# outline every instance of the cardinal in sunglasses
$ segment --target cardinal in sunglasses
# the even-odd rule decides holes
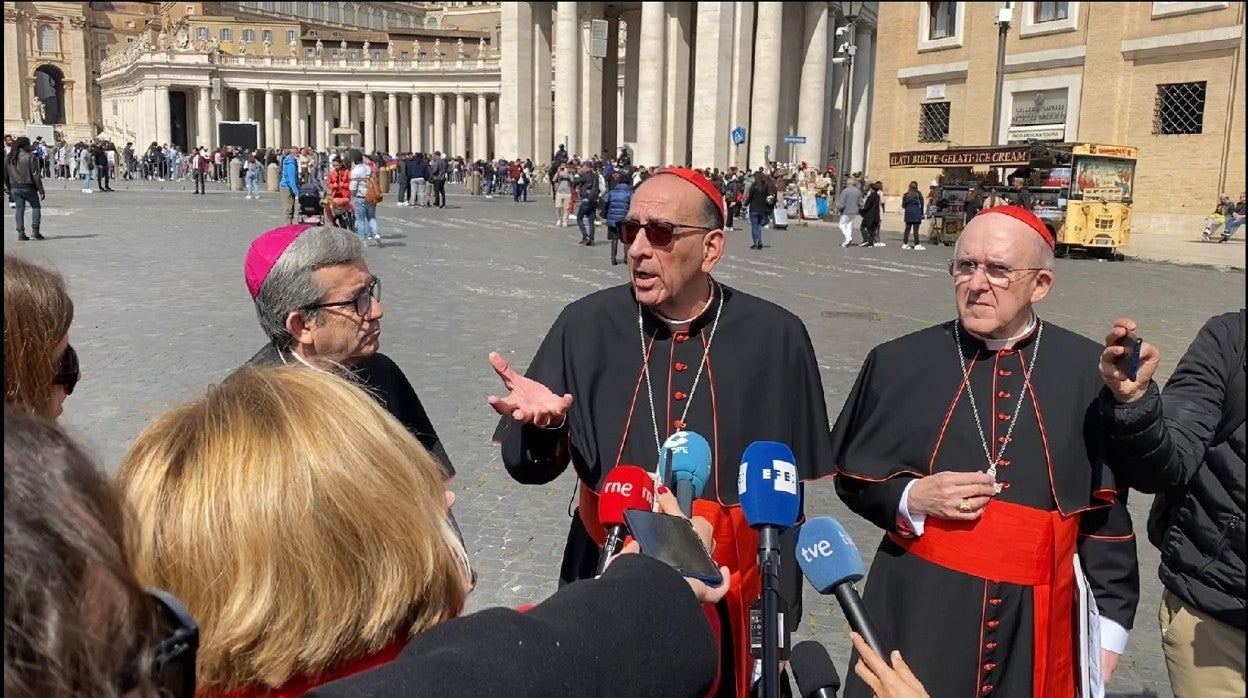
[[[489,357],[508,394],[488,400],[501,417],[495,436],[507,471],[521,484],[544,484],[556,479],[571,463],[579,479],[579,502],[564,553],[560,583],[592,577],[606,533],[597,519],[597,493],[612,468],[623,463],[655,469],[661,445],[676,430],[694,431],[706,438],[712,449],[711,475],[692,513],[706,518],[715,526],[715,560],[731,570],[728,597],[708,613],[733,661],[722,667],[716,694],[743,697],[749,694],[753,661],[749,656],[749,606],[760,596],[756,533],[747,527],[738,502],[738,466],[747,445],[756,440],[778,441],[792,446],[800,479],[815,479],[832,472],[824,393],[813,347],[802,321],[785,309],[717,282],[711,273],[725,253],[725,203],[718,189],[702,174],[685,168],[667,168],[644,181],[636,190],[618,232],[625,249],[630,282],[592,294],[565,307],[522,376],[496,352]],[[791,538],[783,540],[782,584],[790,627],[800,618],[801,592]]]

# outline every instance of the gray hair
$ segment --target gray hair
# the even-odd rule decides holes
[[[281,351],[291,348],[293,339],[286,327],[286,320],[290,312],[300,310],[308,321],[319,321],[322,310],[301,310],[320,301],[327,291],[314,275],[317,270],[334,265],[350,264],[363,257],[364,249],[362,241],[355,233],[336,227],[311,227],[297,237],[279,257],[266,277],[255,299],[256,312],[261,327],[271,342]]]
[[[1049,245],[1039,234],[1027,236],[1032,240],[1033,248],[1031,265],[1046,270],[1053,270],[1055,262],[1055,255],[1054,248]],[[959,256],[961,251],[961,242],[962,236],[959,235],[955,247],[954,254],[955,258]]]

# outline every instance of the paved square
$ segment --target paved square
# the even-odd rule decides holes
[[[446,210],[398,208],[390,195],[379,211],[384,247],[368,247],[368,264],[384,281],[383,349],[402,366],[416,387],[459,470],[457,513],[481,578],[471,608],[537,602],[553,593],[574,485],[570,472],[544,488],[519,486],[506,475],[490,436],[497,419],[484,398],[502,389],[485,358],[495,348],[524,368],[561,307],[584,294],[626,280],[625,266],[611,267],[607,245],[579,247],[576,229],[554,228],[555,211],[549,195],[531,194],[529,204],[467,196],[453,185]],[[215,183],[207,196],[193,196],[188,183],[116,182],[117,193],[79,194],[76,182],[47,184],[42,242],[17,243],[12,209],[5,209],[5,248],[65,272],[77,310],[70,337],[82,356],[84,379],[66,405],[64,422],[93,448],[112,471],[137,433],[164,410],[197,395],[252,355],[264,343],[242,277],[243,255],[254,236],[282,223],[275,193],[256,203]],[[835,419],[869,348],[952,316],[951,283],[943,268],[951,249],[901,250],[896,228],[882,234],[889,247],[840,249],[836,227],[819,224],[765,232],[766,250],[749,251],[748,233],[738,224],[715,276],[730,285],[781,304],[805,320],[818,355],[831,419]],[[1168,374],[1207,317],[1245,305],[1244,274],[1157,264],[1059,259],[1057,289],[1039,308],[1045,318],[1091,337],[1099,337],[1116,317],[1127,314],[1139,322],[1141,334],[1163,350],[1163,374]],[[1135,495],[1132,506],[1139,543],[1143,595],[1130,645],[1111,688],[1115,694],[1170,694],[1157,632],[1157,555],[1142,534],[1150,497]],[[808,590],[802,636],[825,642],[844,676],[849,652],[846,623],[835,603]],[[880,533],[844,508],[827,481],[807,486],[807,514],[838,516],[869,558]],[[953,357],[915,356],[917,362],[949,361]]]

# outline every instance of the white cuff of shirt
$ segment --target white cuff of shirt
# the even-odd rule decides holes
[[[917,481],[917,478],[913,478],[906,486],[903,491],[899,505],[898,511],[898,515],[909,524],[915,537],[921,536],[923,533],[926,515],[922,513],[911,514],[908,508],[908,494]]]
[[[1129,631],[1111,619],[1102,616],[1100,619],[1100,637],[1102,649],[1114,652],[1120,655],[1124,653],[1128,640]]]

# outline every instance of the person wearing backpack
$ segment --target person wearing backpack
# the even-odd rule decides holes
[[[1209,318],[1179,362],[1162,392],[1151,379],[1160,362],[1160,352],[1150,343],[1141,344],[1139,371],[1133,381],[1118,366],[1126,350],[1120,343],[1137,325],[1127,317],[1116,322],[1106,338],[1099,368],[1105,384],[1099,410],[1103,429],[1109,436],[1109,454],[1120,484],[1155,495],[1147,526],[1149,541],[1160,550],[1159,576],[1164,588],[1159,614],[1163,651],[1173,692],[1177,696],[1245,696],[1245,309]]]
[[[619,262],[618,256],[619,236],[617,227],[621,221],[627,218],[633,192],[629,179],[624,173],[616,172],[611,176],[612,186],[605,198],[605,217],[608,237],[611,247],[611,264],[615,267]]]
[[[355,210],[355,232],[364,240],[375,239],[380,244],[376,207],[382,198],[379,185],[367,154],[353,154],[355,163],[350,172],[352,203]]]
[[[94,156],[90,148],[82,146],[78,156],[79,172],[82,178],[82,193],[92,193],[91,184],[91,179],[96,166]]]

